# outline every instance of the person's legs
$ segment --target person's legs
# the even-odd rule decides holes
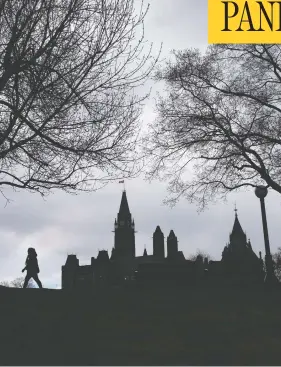
[[[27,275],[26,275],[24,283],[23,288],[26,288],[31,277],[31,276],[28,272]]]
[[[33,278],[39,287],[39,288],[43,288],[42,285],[42,284],[38,277],[38,274],[34,274],[36,275],[33,275]]]

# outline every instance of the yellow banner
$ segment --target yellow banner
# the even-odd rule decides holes
[[[232,43],[236,44],[251,43],[281,43],[281,1],[276,1],[234,0],[230,1],[226,0],[208,0],[208,43]]]

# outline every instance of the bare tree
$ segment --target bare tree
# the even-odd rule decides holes
[[[10,283],[7,281],[2,281],[1,280],[0,285],[6,287],[10,287]]]
[[[279,281],[281,281],[281,247],[279,247],[276,252],[272,255],[273,262],[275,273],[276,276]]]
[[[181,196],[198,203],[200,208],[204,208],[207,203],[217,197],[224,198],[229,192],[243,187],[248,188],[263,184],[281,194],[281,45],[211,45],[203,55],[197,50],[190,49],[182,52],[174,52],[174,60],[166,63],[156,74],[156,80],[165,82],[167,94],[158,98],[157,106],[158,114],[157,121],[151,126],[148,153],[153,156],[149,173],[150,178],[156,177],[169,180],[170,201],[174,202]]]
[[[201,250],[197,250],[196,254],[191,255],[187,258],[189,259],[187,260],[196,261],[199,255],[203,260],[206,259],[209,261],[212,260],[211,256],[207,253]]]
[[[24,277],[21,277],[17,278],[11,282],[11,287],[18,288],[23,288],[25,278]],[[32,279],[30,279],[30,281],[28,283],[27,288],[35,288],[35,287],[34,283]]]
[[[50,189],[57,188],[72,192],[76,190],[91,190],[117,177],[129,177],[136,173],[135,160],[135,147],[139,130],[139,119],[142,103],[148,95],[137,96],[134,89],[143,84],[154,66],[156,59],[151,57],[151,47],[145,49],[143,34],[143,20],[147,11],[142,5],[138,13],[134,8],[134,0],[4,0],[0,4],[0,190],[8,186],[25,189],[46,194]]]
[[[2,285],[6,287],[21,288],[23,288],[25,278],[23,277],[19,277],[10,282],[6,281],[4,281],[0,282],[0,285]],[[28,282],[27,288],[35,288],[35,285],[32,279],[30,279],[29,284]]]

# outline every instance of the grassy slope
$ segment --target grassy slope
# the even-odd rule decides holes
[[[230,291],[185,289],[164,291],[137,290],[131,289],[124,290],[100,291],[92,294],[78,293],[69,293],[57,290],[19,289],[2,289],[0,291],[1,302],[0,309],[0,364],[5,365],[281,365],[281,292],[228,290]]]

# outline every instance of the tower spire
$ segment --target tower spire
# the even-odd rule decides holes
[[[135,226],[129,208],[126,192],[127,191],[123,190],[122,195],[119,211],[117,215],[117,219],[114,224],[115,230],[114,229],[115,235],[114,246],[116,251],[116,255],[121,256],[119,255],[130,256],[135,256]]]
[[[232,231],[230,235],[230,242],[234,242],[232,241],[236,238],[237,240],[239,237],[239,243],[242,242],[245,244],[247,239],[246,236],[246,235],[243,230],[238,218],[236,206],[235,209],[235,218],[233,227]]]
[[[119,215],[123,216],[127,216],[131,214],[130,213],[127,197],[126,195],[126,191],[124,190],[123,190],[120,206],[119,211]]]
[[[235,214],[235,218],[233,227],[232,232],[232,234],[237,233],[243,233],[245,235],[241,225],[239,221],[237,213],[237,209],[236,208]]]

